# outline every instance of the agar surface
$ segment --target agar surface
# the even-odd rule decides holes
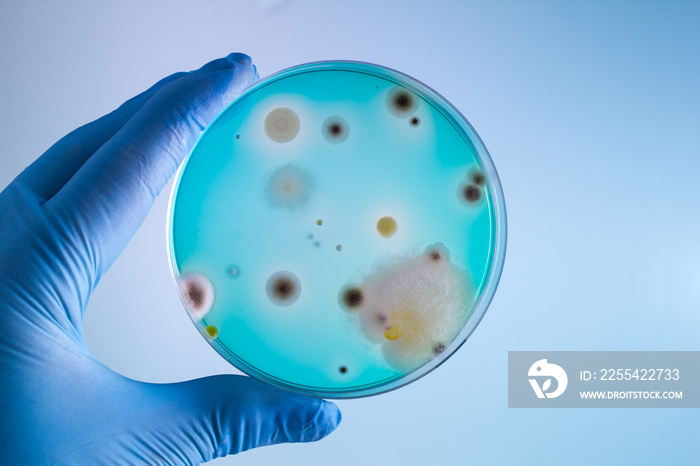
[[[295,387],[316,387],[342,394],[395,379],[455,350],[455,339],[469,321],[488,263],[490,213],[477,207],[488,206],[489,186],[477,155],[461,134],[454,138],[456,126],[420,89],[388,80],[373,79],[364,85],[342,87],[337,97],[326,79],[310,80],[301,90],[272,83],[248,95],[246,103],[222,117],[188,163],[177,196],[190,190],[175,207],[180,237],[173,222],[176,265],[197,264],[196,270],[218,271],[216,311],[198,326],[203,336],[229,361],[240,359],[253,368]],[[177,279],[184,302],[193,318],[202,318],[215,303],[212,282],[202,274],[190,273]]]
[[[203,274],[196,272],[188,272],[181,275],[177,278],[178,289],[187,310],[194,318],[201,319],[209,312],[214,301],[214,289],[210,280]]]
[[[264,129],[267,136],[272,140],[279,143],[283,143],[291,141],[298,133],[300,126],[299,116],[291,109],[286,107],[276,107],[269,111],[265,117],[264,122]]]
[[[280,271],[271,275],[267,282],[266,289],[267,295],[271,302],[279,306],[289,306],[296,302],[301,292],[301,285],[299,280],[296,275],[288,271]]]
[[[413,370],[445,351],[446,343],[452,342],[462,329],[469,315],[468,303],[473,299],[474,292],[465,273],[449,261],[449,255],[441,243],[427,248],[422,254],[381,267],[367,277],[361,285],[350,285],[341,291],[341,304],[346,309],[355,310],[363,334],[369,341],[381,345],[382,352],[387,362],[400,370]]]

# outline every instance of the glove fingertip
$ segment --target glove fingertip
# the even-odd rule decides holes
[[[327,436],[337,428],[341,421],[342,415],[338,407],[334,403],[320,400],[320,405],[316,414],[303,431],[303,437],[302,441],[310,442],[319,440]]]
[[[323,405],[326,415],[332,422],[332,431],[339,425],[342,420],[342,414],[338,406],[334,403],[325,401]]]
[[[244,65],[252,64],[252,58],[248,55],[243,53],[237,52],[233,52],[228,54],[225,58],[227,60],[234,63]]]

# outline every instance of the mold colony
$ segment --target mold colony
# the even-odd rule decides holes
[[[465,179],[459,184],[457,191],[457,197],[463,205],[472,206],[478,205],[485,195],[484,188],[486,181],[484,174],[481,171],[472,169],[467,174]]]
[[[397,232],[398,226],[396,221],[393,217],[389,216],[383,216],[377,221],[376,228],[380,235],[385,238],[391,238]]]
[[[277,169],[270,177],[265,190],[268,201],[271,206],[285,209],[294,210],[303,208],[308,202],[311,196],[313,185],[310,177],[304,170],[292,164],[287,164]]]
[[[322,129],[322,133],[326,141],[327,141],[333,144],[338,144],[343,142],[349,137],[349,127],[347,121],[338,115],[329,117],[323,122]]]
[[[187,310],[194,318],[201,319],[208,313],[211,308],[214,301],[214,289],[212,283],[205,275],[195,272],[189,272],[179,276],[177,280],[178,290]]]
[[[387,95],[386,103],[388,109],[393,115],[401,118],[405,118],[414,113],[418,106],[419,100],[412,92],[405,88],[400,86],[395,86]],[[412,122],[415,118],[416,125],[418,121],[417,117],[413,117]]]
[[[271,275],[267,282],[266,289],[266,293],[271,302],[279,306],[290,306],[296,302],[301,292],[301,285],[296,275],[291,272],[285,271],[280,271]]]
[[[423,364],[439,354],[453,341],[467,318],[474,293],[465,274],[451,263],[443,246],[438,244],[430,247],[416,257],[403,258],[382,266],[366,277],[362,284],[351,284],[340,292],[339,301],[344,309],[359,320],[362,332],[367,339],[381,346],[382,352],[388,363],[402,370],[411,370]]]
[[[297,134],[299,130],[300,124],[297,114],[291,109],[284,107],[278,107],[270,110],[265,117],[264,124],[264,130],[267,136],[272,140],[279,143],[284,143],[293,139]]]
[[[270,92],[225,127],[232,149],[230,173],[241,173],[225,191],[201,188],[214,199],[231,199],[230,208],[215,210],[218,221],[191,227],[188,243],[192,253],[175,256],[178,290],[186,308],[206,339],[220,352],[248,368],[259,369],[277,379],[304,386],[352,388],[402,376],[454,351],[462,341],[455,341],[475,310],[487,263],[471,257],[464,227],[479,216],[488,219],[489,182],[477,163],[457,152],[460,162],[438,168],[439,180],[427,183],[401,175],[406,167],[419,166],[422,144],[434,151],[427,142],[437,123],[430,102],[406,86],[370,84],[374,97],[353,100],[357,106],[335,105],[321,97],[306,100]],[[457,232],[444,234],[448,217],[461,218]],[[227,177],[216,172],[220,164],[209,167],[214,184]],[[360,102],[375,121],[363,120]],[[395,194],[399,179],[401,189],[415,198]],[[394,158],[392,163],[380,161],[384,153]],[[489,240],[478,239],[481,252]],[[255,172],[242,173],[256,163]],[[438,158],[428,151],[425,160]],[[384,133],[388,142],[376,142]],[[210,234],[218,224],[221,233]],[[420,194],[435,191],[435,197]],[[426,169],[415,168],[421,176]]]

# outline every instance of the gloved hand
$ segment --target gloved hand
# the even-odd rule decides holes
[[[87,349],[83,334],[83,314],[93,289],[142,223],[157,196],[205,127],[246,87],[257,79],[256,69],[246,55],[236,54],[211,62],[196,71],[171,75],[109,114],[67,135],[27,168],[0,195],[0,463],[17,465],[68,464],[196,464],[252,448],[276,443],[315,441],[331,433],[341,419],[335,404],[274,389],[247,377],[224,375],[172,384],[149,384],[127,379],[101,364]]]

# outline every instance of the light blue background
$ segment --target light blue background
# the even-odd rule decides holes
[[[467,116],[488,147],[501,176],[509,214],[509,244],[503,279],[492,305],[476,332],[458,353],[431,375],[399,391],[373,398],[339,402],[345,418],[337,432],[317,444],[274,446],[219,460],[213,464],[357,465],[698,464],[698,411],[688,409],[588,410],[519,410],[507,408],[507,350],[697,350],[700,317],[700,3],[696,1],[565,2],[311,1],[88,2],[0,1],[0,142],[0,188],[66,132],[107,112],[167,74],[193,68],[235,50],[251,54],[262,76],[295,64],[326,59],[350,59],[379,63],[410,74],[440,92]],[[89,305],[85,328],[91,350],[115,371],[140,380],[164,382],[235,371],[204,342],[181,308],[168,269],[165,236],[167,193],[160,197],[145,224],[101,283]]]

